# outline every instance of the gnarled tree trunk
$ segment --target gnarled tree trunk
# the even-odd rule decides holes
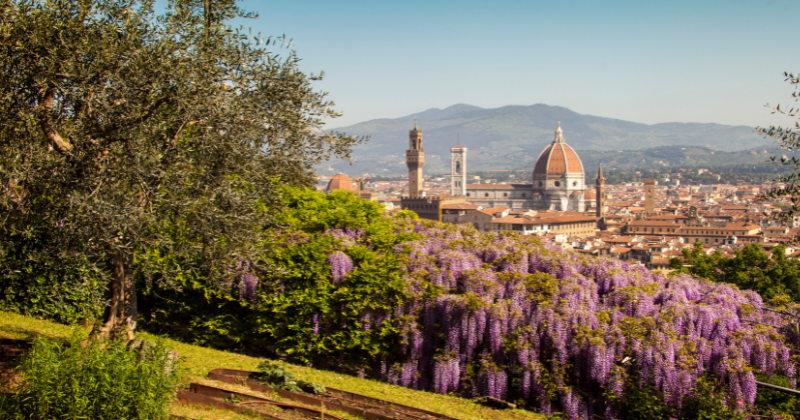
[[[133,276],[133,253],[115,255],[109,260],[112,276],[108,286],[107,299],[109,303],[104,312],[103,325],[95,331],[96,334],[108,336],[114,339],[124,338],[128,340],[133,340],[136,326],[137,315],[135,286]]]

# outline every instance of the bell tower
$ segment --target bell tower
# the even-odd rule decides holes
[[[451,196],[466,196],[467,166],[467,148],[459,145],[450,148],[451,154]]]
[[[605,193],[605,179],[602,170],[602,166],[600,166],[598,170],[598,174],[596,180],[595,190],[596,194],[596,217],[603,218],[605,214],[605,202],[606,198]]]
[[[414,128],[409,131],[409,150],[406,151],[406,161],[409,172],[409,182],[408,187],[409,193],[409,197],[414,198],[420,197],[424,191],[423,178],[423,169],[425,161],[424,154],[424,150],[422,147],[422,131],[418,129],[417,123],[415,118]]]
[[[644,179],[645,195],[645,216],[651,216],[655,214],[654,202],[654,198],[656,181],[652,179]]]

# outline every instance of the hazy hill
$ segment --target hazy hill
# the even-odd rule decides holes
[[[726,152],[699,146],[678,145],[680,146],[658,147],[638,150],[614,151],[605,151],[587,150],[580,154],[582,160],[587,171],[595,171],[601,162],[604,168],[622,170],[663,169],[668,172],[669,168],[682,167],[711,168],[718,167],[735,167],[742,170],[751,169],[755,166],[763,167],[765,164],[776,172],[784,169],[779,163],[770,163],[770,156],[781,156],[784,152],[773,145],[757,149]]]
[[[460,140],[460,144],[469,148],[468,164],[471,170],[488,169],[500,167],[510,168],[532,166],[541,151],[551,141],[558,121],[562,123],[565,140],[581,155],[581,151],[615,151],[645,149],[657,147],[687,145],[706,147],[712,151],[730,152],[772,146],[774,141],[755,135],[752,127],[694,123],[667,123],[651,125],[576,113],[566,108],[541,104],[526,106],[510,106],[488,109],[462,104],[442,109],[432,109],[396,119],[378,119],[336,129],[354,135],[371,135],[372,141],[357,148],[354,154],[358,162],[352,166],[339,162],[333,162],[334,170],[353,174],[366,172],[389,173],[405,172],[404,153],[408,146],[408,132],[413,126],[414,116],[423,131],[428,173],[445,171],[449,166],[449,148]],[[331,173],[326,168],[319,173]]]

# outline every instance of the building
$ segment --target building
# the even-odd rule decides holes
[[[458,145],[451,148],[451,196],[466,196],[467,178],[467,168],[466,161],[468,148]]]
[[[655,214],[654,202],[655,188],[656,181],[652,179],[644,179],[645,193],[645,216],[651,216]]]
[[[418,198],[423,195],[423,169],[425,162],[424,150],[422,146],[422,131],[418,129],[417,123],[415,118],[414,128],[409,133],[409,142],[410,148],[406,152],[406,163],[409,170],[409,177],[408,186],[410,198]]]
[[[738,242],[764,242],[764,238],[761,234],[762,230],[760,226],[752,223],[730,223],[721,227],[709,226],[683,225],[675,221],[645,219],[632,221],[624,228],[627,234],[658,236],[667,239],[677,239],[689,244],[700,242],[708,246],[716,246]]]
[[[356,186],[348,176],[342,173],[339,173],[332,177],[325,189],[325,193],[327,194],[335,190],[344,190],[349,191],[356,192]]]
[[[605,218],[606,205],[605,180],[602,170],[602,165],[600,165],[598,169],[598,174],[595,185],[595,213],[598,220],[598,227],[600,230],[604,230],[608,227]]]
[[[461,223],[460,218],[468,212],[476,210],[481,210],[484,208],[480,205],[468,204],[448,204],[442,206],[442,222],[446,223],[457,224]]]
[[[563,234],[567,239],[579,238],[583,238],[595,235],[597,222],[597,218],[589,216],[572,215],[548,217],[541,217],[522,215],[517,216],[511,215],[507,215],[503,217],[499,217],[492,221],[493,230],[497,231],[506,230],[515,231],[524,234],[540,235],[547,234]]]
[[[532,184],[470,184],[466,186],[466,196],[469,203],[482,205],[487,208],[496,207],[523,208],[537,210],[567,210],[583,212],[586,208],[584,195],[585,187],[585,174],[582,162],[575,151],[565,142],[559,122],[553,142],[541,153],[534,167],[532,175]]]
[[[406,163],[409,170],[409,179],[408,184],[409,196],[401,198],[401,208],[404,210],[408,209],[415,212],[420,218],[430,220],[439,221],[443,221],[443,210],[445,206],[452,204],[461,204],[465,203],[465,197],[455,197],[448,195],[427,195],[424,189],[423,170],[425,160],[422,131],[418,127],[416,120],[415,121],[414,128],[409,131],[409,144],[410,148],[406,151]]]

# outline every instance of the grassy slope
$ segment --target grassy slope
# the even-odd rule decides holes
[[[465,399],[408,389],[383,383],[305,367],[286,364],[287,368],[298,378],[398,403],[430,410],[465,420],[481,420],[489,418],[493,420],[509,420],[542,419],[543,416],[521,410],[496,410],[483,407]],[[186,344],[171,340],[164,340],[169,347],[178,352],[184,360],[183,366],[187,369],[186,382],[199,382],[214,386],[224,386],[204,378],[211,369],[220,368],[255,370],[261,359]],[[0,337],[22,339],[31,339],[38,335],[59,339],[66,339],[71,335],[72,327],[7,312],[0,312]],[[245,415],[183,407],[174,407],[173,414],[198,419],[229,419],[233,420],[255,418]],[[142,332],[139,337],[152,340],[157,337]],[[227,384],[226,389],[237,390]]]

